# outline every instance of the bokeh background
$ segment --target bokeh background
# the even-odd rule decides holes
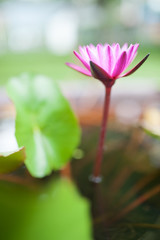
[[[160,78],[159,80],[160,72],[159,62],[160,50],[160,0],[10,0],[6,1],[2,0],[0,2],[0,84],[4,84],[12,76],[25,72],[41,73],[51,77],[57,80],[73,80],[75,81],[84,77],[65,66],[65,62],[76,61],[72,53],[73,49],[78,49],[78,45],[83,45],[91,43],[96,44],[100,42],[105,43],[119,42],[121,44],[126,42],[131,43],[140,43],[139,52],[134,64],[149,52],[151,55],[149,59],[137,73],[130,77],[130,81],[125,81],[128,84],[139,83],[143,82],[145,87],[155,86],[159,88]]]
[[[0,0],[0,152],[17,150],[17,142],[15,138],[15,108],[8,98],[3,87],[10,78],[28,73],[47,76],[60,83],[60,87],[71,103],[83,127],[84,133],[80,147],[74,155],[75,160],[82,159],[82,164],[77,161],[73,161],[73,170],[74,178],[82,176],[78,184],[84,197],[89,184],[88,177],[90,173],[89,167],[95,157],[102,111],[102,105],[104,89],[100,82],[74,71],[66,66],[65,62],[79,63],[72,52],[80,45],[119,42],[122,46],[125,42],[129,44],[140,43],[137,57],[130,68],[150,52],[150,56],[141,68],[131,76],[117,80],[113,88],[113,95],[111,99],[109,122],[109,129],[107,137],[107,153],[104,168],[104,194],[102,204],[98,204],[101,200],[100,190],[96,191],[97,198],[94,202],[97,213],[102,210],[102,226],[104,212],[103,207],[105,201],[108,218],[123,206],[123,201],[131,192],[131,204],[140,204],[151,196],[150,192],[144,197],[143,193],[147,191],[157,191],[153,195],[160,192],[159,179],[159,170],[160,163],[159,158],[160,154],[159,141],[147,138],[143,130],[133,126],[142,126],[141,121],[149,118],[149,126],[154,125],[159,134],[160,118],[160,96],[159,92],[160,88],[160,0],[7,0]],[[53,197],[54,186],[39,192],[29,192],[24,189],[23,182],[21,188],[12,185],[21,183],[15,174],[10,176],[0,175],[1,180],[12,182],[12,184],[0,181],[0,204],[2,212],[0,227],[5,234],[6,239],[22,239],[22,237],[17,238],[17,233],[25,239],[31,239],[30,233],[33,239],[37,239],[34,235],[34,229],[38,235],[38,239],[45,239],[44,235],[38,230],[46,227],[44,232],[50,240],[50,234],[66,234],[61,227],[54,227],[54,221],[61,223],[67,229],[76,229],[65,217],[74,215],[78,210],[74,210],[74,194],[71,202],[69,195],[70,187],[65,186],[55,188],[60,190],[55,201]],[[148,228],[143,231],[128,227],[129,231],[123,233],[123,228],[117,229],[113,228],[109,229],[109,234],[115,233],[115,239],[120,239],[119,234],[121,230],[122,239],[130,238],[139,239],[144,232],[144,239],[160,239],[158,234],[147,230],[159,229],[160,218],[159,207],[159,194],[158,197],[137,209],[128,217],[127,222],[137,221],[149,223]],[[36,181],[24,169],[30,187]],[[87,226],[83,219],[77,222],[73,216],[72,223],[81,223]],[[150,106],[156,108],[144,113]],[[67,239],[78,239],[74,236],[66,238]],[[105,240],[108,233],[105,228],[105,236]],[[92,126],[90,131],[87,125]],[[83,176],[83,168],[86,172]],[[78,212],[82,213],[81,207]],[[159,238],[154,238],[154,234]],[[83,239],[79,234],[79,239]],[[63,239],[59,237],[55,239]]]

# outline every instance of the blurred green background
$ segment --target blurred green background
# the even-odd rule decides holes
[[[133,64],[134,65],[148,53],[152,54],[142,68],[138,70],[134,76],[128,77],[134,81],[150,82],[159,87],[159,82],[160,70],[159,66],[160,46],[160,33],[159,29],[160,23],[160,0],[65,0],[15,0],[17,1],[10,0],[8,1],[0,1],[0,84],[2,85],[11,77],[19,74],[23,72],[28,72],[44,74],[57,80],[77,80],[82,78],[82,76],[65,66],[65,62],[78,62],[72,53],[74,49],[78,49],[78,45],[82,45],[91,43],[96,44],[100,42],[105,43],[119,42],[121,45],[126,42],[131,43],[140,43],[138,55]]]

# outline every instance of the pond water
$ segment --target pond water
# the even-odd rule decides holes
[[[137,239],[152,240],[156,240],[160,239],[160,181],[160,171],[158,167],[158,162],[160,162],[160,150],[159,146],[160,142],[154,140],[148,136],[140,129],[136,127],[126,127],[122,125],[113,124],[109,129],[106,143],[102,171],[103,181],[99,184],[94,184],[89,181],[89,177],[92,171],[93,163],[95,159],[97,142],[99,131],[97,127],[92,128],[88,127],[84,128],[83,135],[82,144],[80,147],[83,151],[84,156],[81,160],[77,159],[72,162],[73,169],[72,170],[73,176],[82,195],[88,198],[91,203],[92,209],[92,221],[94,232],[94,239],[99,240],[133,240]]]

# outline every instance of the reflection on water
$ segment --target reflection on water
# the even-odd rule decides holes
[[[143,133],[141,129],[121,126],[116,126],[116,124],[112,124],[110,131],[108,132],[107,143],[107,148],[104,159],[102,171],[103,179],[102,183],[97,185],[89,182],[88,177],[91,173],[92,169],[92,164],[94,160],[96,151],[95,145],[98,138],[98,128],[85,128],[84,130],[82,144],[81,148],[84,150],[85,156],[82,160],[75,160],[73,163],[73,171],[74,177],[83,195],[90,199],[92,206],[92,213],[95,239],[99,240],[104,239],[122,240],[129,239],[144,239],[149,240],[159,239],[160,233],[160,205],[159,201],[160,193],[160,183],[159,185],[160,170],[152,164],[150,150],[154,144],[153,139]]]

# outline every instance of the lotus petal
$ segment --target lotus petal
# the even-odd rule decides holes
[[[127,55],[125,51],[124,51],[119,58],[115,66],[112,74],[112,78],[114,78],[114,79],[118,77],[123,71],[126,65]]]
[[[129,71],[126,73],[125,73],[119,77],[125,77],[130,75],[136,71],[137,70],[138,70],[141,65],[146,61],[150,54],[147,54],[138,64]]]
[[[90,76],[91,76],[91,72],[88,71],[88,70],[74,64],[70,63],[66,63],[66,65],[79,72],[85,75]]]
[[[103,82],[107,81],[108,80],[110,81],[112,79],[110,75],[103,69],[99,66],[91,61],[90,62],[90,66],[92,74],[93,77],[102,81]]]

